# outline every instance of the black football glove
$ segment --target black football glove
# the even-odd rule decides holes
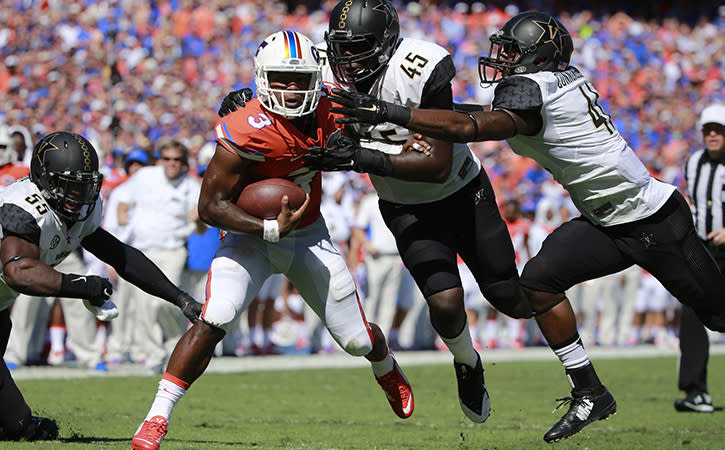
[[[86,298],[95,306],[101,306],[108,300],[109,300],[113,292],[113,284],[107,279],[99,276],[91,275],[87,275],[88,281],[89,291],[94,293]]]
[[[342,107],[331,107],[330,112],[343,114],[349,117],[335,119],[337,123],[357,123],[376,124],[389,122],[397,124],[402,126],[406,126],[410,120],[411,112],[409,108],[381,100],[369,94],[359,92],[347,91],[337,88],[332,88],[332,93],[328,95],[328,99],[335,103],[342,105]]]
[[[190,322],[195,323],[199,318],[203,308],[203,304],[199,303],[192,297],[186,292],[182,292],[176,299],[175,303],[181,310],[184,315]]]
[[[229,92],[224,98],[218,111],[219,117],[223,117],[236,110],[241,107],[245,106],[246,102],[253,98],[253,93],[251,89],[247,88],[244,88]]]
[[[343,136],[339,129],[330,135],[324,147],[311,147],[308,154],[304,155],[304,165],[312,170],[325,171],[341,171],[352,170],[362,173],[370,173],[382,176],[389,176],[392,172],[392,164],[388,154],[375,150],[362,147],[354,140],[347,136]]]

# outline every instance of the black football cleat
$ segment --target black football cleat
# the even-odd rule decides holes
[[[476,423],[483,423],[488,417],[490,413],[490,402],[489,395],[485,386],[483,371],[480,356],[479,356],[475,367],[471,367],[465,364],[454,362],[454,366],[458,384],[458,388],[459,400],[461,408],[467,417],[472,421]]]
[[[714,409],[711,398],[707,392],[689,392],[685,398],[676,400],[674,404],[676,410],[680,412],[689,412],[712,413]]]
[[[55,440],[58,436],[58,427],[56,423],[53,419],[35,416],[32,416],[30,425],[25,432],[21,440],[26,441]]]
[[[593,422],[599,420],[604,420],[616,412],[616,401],[610,392],[603,386],[593,389],[571,390],[571,397],[562,398],[556,400],[561,402],[555,410],[569,403],[569,409],[565,415],[553,426],[546,433],[543,438],[547,442],[555,442],[569,437],[581,431],[584,427]]]

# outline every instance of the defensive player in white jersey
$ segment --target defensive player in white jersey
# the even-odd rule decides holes
[[[96,150],[84,137],[70,132],[56,132],[43,137],[34,147],[29,177],[22,178],[9,186],[0,195],[0,262],[3,268],[0,283],[0,352],[5,353],[11,328],[9,307],[19,293],[41,297],[53,296],[82,299],[87,308],[101,320],[110,320],[120,313],[109,299],[113,287],[107,279],[92,275],[61,273],[52,268],[81,246],[115,268],[119,275],[144,290],[179,306],[189,320],[196,321],[203,306],[172,284],[158,268],[138,250],[123,243],[101,228],[102,200],[99,195],[102,179]],[[59,428],[52,419],[31,416],[31,411],[2,360],[0,374],[0,440],[39,440],[56,439]]]
[[[568,66],[574,43],[565,27],[552,16],[528,11],[514,17],[489,38],[492,43],[490,55],[479,59],[479,69],[482,83],[498,82],[491,111],[466,113],[437,110],[411,109],[379,100],[363,94],[339,91],[333,100],[347,107],[332,110],[352,115],[342,121],[372,123],[393,122],[425,134],[452,141],[506,140],[516,153],[536,159],[568,191],[582,215],[556,229],[545,241],[541,250],[524,268],[520,281],[527,291],[538,323],[548,342],[563,364],[572,387],[568,412],[543,437],[548,443],[574,434],[593,421],[606,418],[616,411],[616,402],[598,378],[578,336],[575,317],[564,291],[577,283],[619,271],[636,264],[648,270],[681,302],[693,307],[704,324],[716,331],[725,331],[724,281],[713,258],[696,236],[689,208],[684,199],[674,188],[651,177],[598,102],[599,94],[575,67]]]
[[[463,291],[456,257],[459,253],[473,273],[485,297],[500,311],[517,318],[531,317],[531,310],[518,281],[513,249],[505,224],[501,218],[491,184],[478,159],[466,145],[431,138],[428,152],[415,151],[420,142],[409,143],[412,133],[405,127],[391,123],[346,127],[347,136],[337,137],[324,148],[311,148],[312,155],[305,155],[305,165],[312,169],[329,171],[352,170],[369,173],[380,198],[380,209],[386,223],[394,235],[402,260],[415,279],[429,306],[431,323],[453,354],[461,408],[469,419],[478,423],[486,421],[490,411],[489,397],[485,387],[481,359],[474,347],[468,330]],[[320,48],[325,82],[340,85],[352,91],[367,92],[412,108],[453,108],[451,81],[455,74],[452,58],[445,49],[431,42],[399,37],[399,23],[396,11],[388,0],[341,0],[332,10],[324,43]],[[223,101],[220,116],[245,101],[242,90],[230,94]]]
[[[380,199],[379,205],[383,218],[395,237],[400,256],[426,298],[433,327],[453,354],[461,408],[470,420],[480,423],[487,419],[490,409],[488,394],[485,387],[481,359],[472,342],[467,321],[462,283],[458,268],[457,253],[466,262],[484,295],[497,309],[513,317],[530,317],[531,311],[518,279],[513,248],[504,222],[501,217],[490,181],[474,153],[463,143],[454,144],[435,138],[426,138],[430,145],[428,152],[406,151],[410,144],[415,149],[420,143],[404,144],[413,137],[413,132],[400,124],[389,123],[355,124],[345,130],[349,136],[305,158],[307,167],[322,170],[352,170],[368,173]],[[388,0],[341,0],[332,10],[325,42],[328,67],[326,81],[339,84],[349,91],[367,93],[390,102],[411,107],[453,109],[451,81],[455,75],[455,68],[449,52],[433,42],[399,37],[398,15]]]

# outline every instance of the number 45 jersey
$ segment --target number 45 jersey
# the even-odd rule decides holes
[[[534,159],[549,172],[569,192],[574,203],[581,213],[597,225],[606,226],[632,222],[652,215],[665,203],[676,187],[652,178],[646,168],[614,126],[609,116],[598,103],[599,94],[575,67],[560,72],[542,72],[510,76],[497,85],[492,103],[493,109],[505,109],[515,111],[538,111],[542,120],[542,127],[538,134],[532,136],[518,135],[507,140],[515,153]]]
[[[449,85],[455,74],[455,68],[448,52],[442,47],[432,42],[408,38],[402,38],[386,67],[370,89],[369,94],[386,101],[415,108],[426,103],[426,93],[436,93],[442,86]],[[401,204],[416,204],[432,202],[445,198],[457,191],[478,175],[480,168],[480,163],[467,144],[453,144],[453,159],[450,176],[444,183],[416,182],[401,180],[390,177],[369,175],[379,197],[384,200]],[[413,132],[403,127],[389,123],[374,125],[355,125],[354,130],[361,137],[360,141],[363,146],[392,154],[399,154],[402,149],[402,144],[413,136]],[[326,55],[326,42],[315,45],[320,53],[323,66],[323,80],[328,84],[337,85]]]
[[[10,236],[17,236],[38,246],[40,250],[39,260],[51,266],[55,266],[67,257],[69,253],[79,248],[83,239],[92,233],[100,226],[103,209],[100,195],[92,213],[87,219],[75,222],[72,226],[68,227],[52,210],[45,201],[37,186],[27,177],[23,177],[0,192],[0,239]],[[0,281],[0,311],[8,307],[19,294],[5,284],[4,275]]]

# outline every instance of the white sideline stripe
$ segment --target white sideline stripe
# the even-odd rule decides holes
[[[363,357],[354,357],[340,352],[335,354],[319,355],[287,355],[256,357],[247,356],[241,357],[214,357],[205,373],[235,373],[274,370],[290,370],[330,368],[328,369],[369,367],[369,363]],[[14,380],[50,379],[60,379],[102,377],[151,376],[159,379],[161,375],[150,375],[144,367],[132,364],[125,364],[118,366],[109,366],[109,372],[105,373],[74,367],[61,367],[39,366],[22,367],[11,371]],[[679,356],[679,348],[660,348],[649,345],[643,345],[627,348],[611,348],[595,347],[587,350],[592,360],[646,358]],[[558,362],[552,351],[547,346],[514,350],[505,349],[483,350],[481,353],[485,369],[490,363],[521,361],[545,361]],[[452,363],[452,356],[449,352],[437,351],[398,351],[394,355],[402,367]],[[710,344],[710,355],[725,355],[725,344]]]

